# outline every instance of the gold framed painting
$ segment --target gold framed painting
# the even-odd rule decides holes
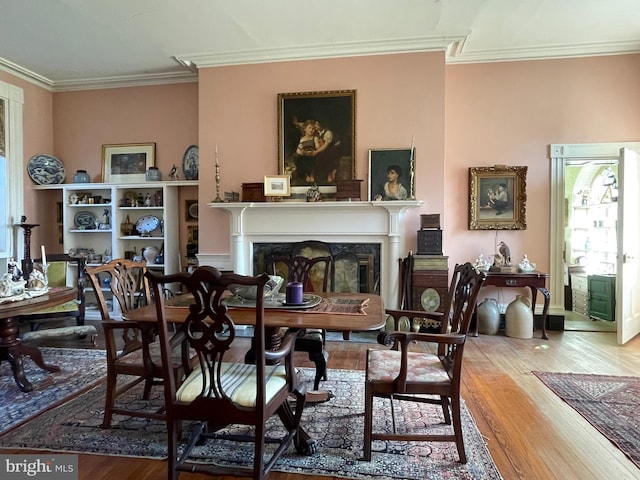
[[[526,230],[526,182],[527,166],[515,166],[498,165],[491,167],[469,167],[469,230]]]
[[[291,176],[292,195],[301,195],[303,199],[309,187],[318,186],[323,194],[332,192],[335,196],[335,183],[339,180],[353,180],[355,175],[355,90],[328,91],[292,93],[278,93],[278,174]]]
[[[102,146],[102,179],[104,183],[143,183],[147,180],[145,176],[146,170],[150,167],[155,166],[155,155],[156,143],[137,143],[135,144],[106,144]]]

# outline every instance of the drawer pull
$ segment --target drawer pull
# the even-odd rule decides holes
[[[517,280],[515,279],[506,279],[505,282],[506,285],[509,286],[516,286],[517,284]]]

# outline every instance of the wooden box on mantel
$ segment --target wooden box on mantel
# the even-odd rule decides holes
[[[242,183],[242,202],[265,202],[264,187],[264,182],[257,182],[255,183]]]
[[[336,200],[342,200],[361,201],[361,184],[362,180],[341,180],[336,182]]]

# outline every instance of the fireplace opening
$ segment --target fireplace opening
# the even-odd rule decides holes
[[[368,293],[380,294],[380,259],[381,245],[376,243],[329,243],[310,240],[301,242],[289,243],[253,243],[253,275],[270,271],[269,260],[272,256],[304,256],[309,258],[330,255],[333,260],[328,290],[335,292]]]

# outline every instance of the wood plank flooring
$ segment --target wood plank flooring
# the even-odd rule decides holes
[[[577,413],[556,396],[532,374],[531,370],[640,376],[640,338],[636,338],[625,346],[617,346],[615,333],[591,332],[550,332],[549,340],[508,338],[502,335],[470,337],[466,347],[462,395],[487,443],[496,464],[505,479],[562,479],[599,480],[605,478],[620,480],[640,478],[640,470],[603,436]],[[130,479],[143,480],[166,478],[165,461],[86,455],[79,455],[79,479],[84,480]],[[329,342],[329,368],[363,369],[366,343]],[[269,478],[276,480],[290,480],[301,476],[274,472]],[[180,479],[191,480],[211,477],[184,473]],[[313,367],[304,354],[298,354],[298,364]],[[307,477],[321,480],[328,477]]]

